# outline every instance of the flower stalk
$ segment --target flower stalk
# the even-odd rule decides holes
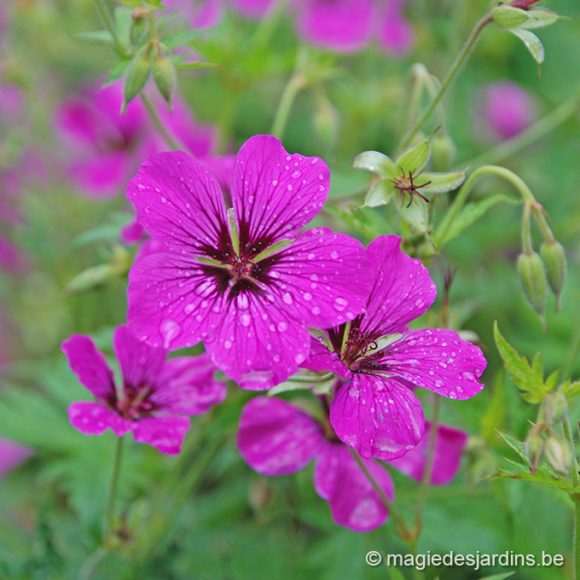
[[[112,474],[109,486],[108,496],[106,505],[103,529],[103,540],[107,537],[113,528],[115,500],[117,495],[119,478],[123,452],[123,445],[124,437],[117,437],[114,454]]]

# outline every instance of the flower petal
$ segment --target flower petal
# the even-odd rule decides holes
[[[139,420],[136,424],[133,433],[135,441],[139,442],[143,442],[157,448],[161,453],[175,455],[180,453],[183,440],[190,426],[190,420],[188,417],[176,416],[161,416],[159,417],[147,417]]]
[[[68,414],[72,426],[86,435],[101,435],[108,427],[118,436],[123,436],[135,427],[135,423],[124,418],[112,410],[99,403],[93,402],[75,402],[68,407]]]
[[[284,303],[279,304],[265,296],[260,296],[253,294],[242,294],[231,301],[224,298],[215,305],[221,304],[222,323],[214,339],[209,338],[206,342],[206,348],[217,367],[238,383],[243,388],[254,390],[264,390],[282,382],[294,373],[299,365],[309,356],[311,344],[311,338],[306,326],[301,322],[291,318],[284,309]]]
[[[350,371],[340,360],[335,352],[331,352],[324,344],[317,339],[313,337],[311,341],[311,352],[309,358],[300,366],[317,372],[326,371],[334,372],[341,377],[346,378],[350,375]]]
[[[318,227],[307,230],[295,242],[263,261],[273,263],[268,273],[271,285],[276,288],[284,303],[284,308],[296,318],[304,320],[310,327],[329,328],[355,318],[364,308],[370,291],[371,281],[369,274],[372,269],[372,264],[365,256],[364,248],[359,241],[347,235],[332,232],[329,228]]]
[[[15,443],[6,439],[0,438],[0,479],[8,472],[22,463],[33,454],[32,449]]]
[[[107,363],[103,354],[97,350],[91,337],[74,334],[62,343],[61,347],[68,360],[70,367],[77,376],[80,383],[84,386],[97,398],[104,402],[113,404],[116,400],[116,391],[113,373]]]
[[[232,0],[232,4],[238,12],[249,18],[260,18],[266,14],[274,0]]]
[[[296,237],[302,227],[311,221],[325,203],[330,185],[329,169],[319,157],[307,157],[297,154],[289,155],[277,138],[266,135],[258,135],[249,139],[238,152],[234,169],[232,188],[232,200],[238,223],[241,249],[255,248],[259,251],[279,241]]]
[[[152,237],[166,243],[171,250],[185,255],[200,254],[214,258],[218,250],[228,251],[227,244],[231,245],[223,196],[217,181],[206,167],[185,153],[177,151],[154,155],[144,162],[135,177],[130,180],[127,187],[127,196],[136,208],[138,221]]]
[[[379,44],[386,52],[394,54],[404,54],[412,49],[414,42],[414,32],[409,22],[401,15],[396,7],[391,7],[391,2],[387,2],[384,19],[379,34]]]
[[[238,448],[245,461],[258,472],[269,476],[293,473],[305,467],[315,456],[323,443],[323,436],[321,427],[312,417],[290,404],[280,399],[263,397],[256,397],[246,404],[242,413],[238,435]]]
[[[445,425],[439,425],[437,430],[432,471],[430,481],[431,485],[444,485],[450,482],[455,476],[460,466],[462,453],[468,438],[468,433]],[[422,481],[426,467],[431,438],[431,424],[427,421],[425,434],[418,446],[410,450],[401,457],[389,461],[389,464],[418,482]]]
[[[192,346],[204,339],[213,331],[220,320],[212,310],[220,311],[215,280],[204,275],[201,265],[192,257],[167,253],[165,248],[158,252],[148,253],[136,260],[129,273],[127,320],[130,328],[137,338],[155,347],[161,347],[170,350]],[[146,245],[151,249],[151,240]]]
[[[125,390],[129,389],[136,390],[143,386],[147,387],[156,384],[158,376],[167,356],[167,351],[160,348],[154,348],[139,340],[134,336],[126,325],[121,325],[116,329],[113,342],[116,357],[121,368]]]
[[[340,52],[352,52],[362,49],[369,40],[373,16],[373,3],[369,0],[334,0],[330,3],[326,0],[310,0],[305,2],[298,21],[298,28],[301,35],[312,43]]]
[[[158,387],[150,397],[150,401],[158,405],[165,411],[177,414],[197,415],[206,412],[212,405],[222,403],[226,396],[226,387],[224,383],[214,380],[213,376],[215,367],[207,354],[195,357],[177,357],[166,362],[157,379]]]
[[[367,247],[367,257],[374,265],[374,284],[368,301],[367,312],[359,327],[364,334],[376,338],[403,331],[408,323],[423,314],[435,300],[437,290],[427,270],[420,261],[404,254],[400,249],[401,239],[396,236],[379,236]]]
[[[317,493],[329,502],[333,518],[337,524],[359,532],[369,531],[382,525],[388,519],[388,512],[375,489],[357,463],[348,448],[341,444],[325,442],[316,462],[314,477],[314,483]],[[394,497],[394,488],[393,483],[387,471],[373,461],[362,459],[374,479],[391,502]]]
[[[70,177],[84,193],[94,198],[114,196],[120,193],[131,171],[131,159],[127,151],[117,151],[115,152],[106,152],[92,153],[88,159],[76,160],[71,162],[69,168]]]
[[[352,378],[339,388],[332,402],[330,410],[330,421],[337,435],[343,442],[357,450],[364,457],[372,457],[387,460],[400,456],[417,445],[423,436],[425,428],[424,416],[420,402],[411,390],[393,378],[374,375],[354,374]]]
[[[467,399],[473,397],[483,389],[483,385],[478,380],[486,366],[487,361],[478,347],[461,339],[456,332],[445,329],[426,329],[409,332],[382,351],[382,358],[376,363],[387,367],[388,372],[407,381],[413,386],[428,389],[440,395],[454,399]]]

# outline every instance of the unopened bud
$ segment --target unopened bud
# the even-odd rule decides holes
[[[529,461],[531,465],[531,471],[535,472],[536,469],[542,458],[544,447],[544,442],[542,438],[539,434],[534,433],[530,433],[530,434],[525,442],[524,448]]]
[[[131,101],[138,95],[145,85],[149,76],[151,68],[151,64],[149,55],[151,46],[147,45],[138,51],[129,65],[125,79],[124,88],[124,98],[123,111],[127,104]]]
[[[431,163],[434,171],[443,172],[448,172],[452,166],[455,159],[456,149],[455,145],[448,134],[441,134],[437,133],[430,139],[431,149]]]
[[[544,264],[549,285],[552,291],[556,296],[558,304],[557,308],[559,309],[560,299],[567,272],[567,266],[565,253],[562,245],[555,240],[542,244],[540,250],[540,254]]]
[[[531,305],[541,318],[545,309],[547,296],[546,287],[546,274],[542,260],[536,252],[532,252],[528,254],[521,254],[518,259],[517,264],[517,271],[524,294]]]
[[[547,421],[552,424],[560,422],[566,415],[568,407],[566,396],[560,391],[556,391],[556,392],[546,395],[542,404]]]
[[[548,437],[545,443],[545,457],[546,459],[553,469],[562,474],[567,474],[572,458],[572,454],[568,442],[560,435],[555,434]]]
[[[177,78],[175,66],[171,60],[163,56],[158,56],[154,59],[153,68],[153,77],[156,85],[160,93],[171,109],[173,96],[175,92],[177,84]]]
[[[492,16],[495,23],[502,28],[509,29],[515,28],[527,22],[529,18],[525,10],[521,9],[521,8],[506,4],[502,4],[492,9]]]

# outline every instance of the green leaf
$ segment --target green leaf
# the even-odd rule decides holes
[[[86,231],[74,238],[71,244],[71,248],[77,248],[98,242],[119,242],[121,229],[130,223],[135,218],[130,213],[114,212],[108,221]]]
[[[130,45],[130,30],[133,22],[132,15],[132,8],[116,7],[114,14],[118,38],[121,45],[126,48]]]
[[[357,168],[368,170],[384,178],[394,179],[400,173],[391,159],[387,156],[379,152],[373,151],[367,151],[360,154],[355,158],[353,166]]]
[[[521,28],[517,28],[509,31],[520,39],[524,44],[534,59],[538,64],[542,64],[544,60],[544,49],[542,43],[536,35],[529,31]]]
[[[494,336],[497,348],[507,370],[510,374],[513,381],[520,390],[523,391],[522,396],[527,402],[537,404],[543,399],[547,391],[543,381],[543,365],[540,353],[535,355],[531,367],[526,358],[518,354],[516,350],[507,342],[501,334],[498,328],[497,321],[494,324]]]
[[[116,276],[117,272],[112,264],[100,264],[100,265],[86,269],[75,277],[69,282],[64,290],[66,294],[89,291],[97,288]]]
[[[358,210],[355,214],[351,211],[347,211],[331,204],[326,204],[323,210],[338,218],[356,231],[362,234],[370,239],[374,239],[376,237],[376,233],[372,227],[362,218],[362,211]]]
[[[524,444],[520,441],[509,435],[498,430],[496,431],[502,438],[516,453],[528,466],[530,463],[524,448]]]
[[[110,70],[109,75],[105,82],[102,86],[106,86],[114,82],[120,78],[125,74],[130,63],[130,59],[123,59],[116,62]]]
[[[109,31],[105,30],[100,30],[96,31],[91,31],[76,33],[75,36],[81,39],[97,42],[101,42],[109,45],[113,43],[112,37]]]
[[[163,44],[170,50],[189,43],[193,40],[199,37],[203,30],[188,30],[184,32],[180,32],[167,36],[163,38]]]
[[[455,190],[465,181],[465,171],[461,172],[439,173],[428,173],[430,172],[423,173],[414,180],[416,185],[421,187],[421,193],[429,193],[433,194],[446,192]]]
[[[396,568],[391,566],[387,566],[387,568],[390,578],[390,580],[405,580],[405,577],[401,571]],[[386,561],[386,558],[384,553],[383,555],[383,561],[387,562]]]
[[[453,239],[483,216],[489,209],[498,203],[502,202],[514,205],[520,203],[520,201],[502,194],[497,194],[479,201],[470,203],[465,205],[449,227],[445,234],[442,229],[446,224],[445,219],[441,224],[434,237],[436,247],[440,248]]]
[[[406,151],[398,158],[395,164],[400,170],[406,174],[410,172],[414,175],[424,168],[430,156],[430,147],[429,140],[425,139],[417,145]]]
[[[580,397],[580,381],[576,381],[572,383],[568,382],[562,387],[562,391],[569,400],[571,400],[575,398]]]
[[[495,23],[502,28],[509,29],[515,28],[527,22],[529,17],[528,12],[508,5],[501,5],[492,9],[492,15]]]
[[[382,179],[374,184],[369,190],[366,196],[364,205],[370,207],[375,207],[387,204],[390,200],[395,191],[395,187],[393,183],[385,179]]]
[[[532,10],[528,11],[528,20],[520,26],[521,28],[528,29],[537,29],[549,26],[553,24],[560,19],[559,15],[549,10],[541,8],[537,8]]]

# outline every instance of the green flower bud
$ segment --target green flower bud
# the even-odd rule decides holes
[[[149,76],[151,68],[150,55],[150,46],[146,45],[138,51],[129,65],[125,79],[124,88],[124,98],[123,111],[127,104],[133,100],[138,95],[145,85]]]
[[[160,93],[171,109],[173,95],[176,89],[177,79],[176,70],[174,64],[167,58],[163,56],[157,56],[154,61],[153,66],[153,77],[156,85]]]
[[[530,434],[525,442],[524,447],[525,452],[531,465],[531,471],[535,472],[536,469],[541,460],[544,449],[544,442],[542,438],[539,434],[534,433],[530,433]]]
[[[562,245],[555,240],[542,244],[540,250],[540,254],[546,270],[548,282],[551,289],[557,298],[558,303],[557,308],[559,309],[561,295],[567,271],[566,257]]]
[[[523,291],[530,304],[540,317],[542,317],[545,309],[547,296],[546,281],[546,274],[542,260],[536,252],[532,252],[528,254],[521,254],[518,259],[517,264],[517,270]]]
[[[434,171],[441,172],[448,172],[452,166],[455,159],[456,149],[455,145],[448,134],[442,134],[436,133],[431,139],[431,163]]]
[[[562,474],[567,474],[572,458],[572,454],[568,442],[560,435],[555,434],[548,437],[545,443],[545,457],[546,459],[553,469]]]
[[[556,392],[546,395],[542,404],[547,422],[552,424],[560,422],[563,419],[567,412],[568,406],[566,396],[560,391],[556,391]]]

